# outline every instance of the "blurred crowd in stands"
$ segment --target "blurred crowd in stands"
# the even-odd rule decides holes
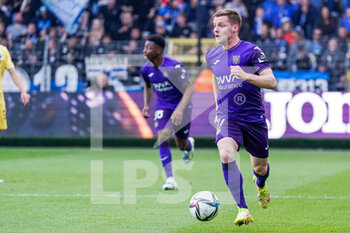
[[[350,0],[215,0],[90,0],[83,14],[78,31],[73,35],[67,35],[63,26],[49,11],[40,0],[0,0],[0,43],[9,47],[14,60],[17,65],[34,70],[40,69],[42,57],[44,41],[48,41],[48,62],[53,65],[62,62],[74,64],[82,69],[85,56],[92,54],[141,54],[143,47],[143,41],[151,34],[156,33],[168,37],[184,38],[213,37],[212,30],[212,16],[218,9],[229,8],[236,9],[242,16],[243,22],[240,34],[241,39],[250,41],[255,43],[263,49],[268,57],[273,69],[291,71],[310,70],[330,73],[329,90],[347,90],[347,71],[350,67]]]

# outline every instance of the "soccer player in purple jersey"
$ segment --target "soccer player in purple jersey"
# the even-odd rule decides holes
[[[159,35],[151,35],[145,43],[143,52],[145,57],[149,60],[142,66],[141,71],[142,76],[145,82],[144,93],[144,106],[142,112],[145,118],[150,117],[149,106],[153,90],[157,95],[156,108],[154,116],[154,126],[157,132],[158,140],[158,147],[161,161],[167,178],[166,182],[163,186],[163,190],[172,190],[177,189],[177,184],[173,176],[171,163],[172,159],[169,143],[173,130],[175,133],[175,141],[177,146],[180,150],[184,151],[182,159],[186,164],[192,160],[194,148],[194,139],[189,136],[192,106],[191,103],[191,98],[194,92],[194,88],[192,80],[190,79],[182,65],[177,61],[169,57],[163,56],[163,52],[165,45],[165,39]]]
[[[253,221],[244,198],[242,175],[236,163],[236,154],[242,144],[244,144],[246,150],[249,152],[254,175],[254,179],[257,189],[258,202],[262,208],[267,208],[270,201],[269,193],[265,182],[269,174],[269,170],[268,157],[269,153],[268,136],[268,131],[260,92],[260,88],[275,89],[277,84],[275,78],[268,62],[264,54],[260,48],[253,44],[240,40],[238,36],[242,21],[238,12],[230,9],[218,10],[214,15],[213,23],[215,39],[221,45],[209,51],[206,55],[206,59],[213,72],[213,80],[214,94],[217,112],[216,119],[217,128],[216,141],[219,153],[222,163],[222,168],[225,181],[238,207],[238,214],[234,223],[239,226]]]

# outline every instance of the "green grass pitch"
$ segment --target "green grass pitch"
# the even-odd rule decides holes
[[[350,151],[323,150],[282,150],[272,149],[270,157],[271,173],[268,183],[272,197],[270,207],[264,210],[259,207],[255,198],[256,193],[252,178],[252,172],[248,154],[243,149],[240,153],[239,162],[243,174],[246,199],[255,222],[238,228],[233,224],[237,211],[232,199],[228,193],[223,178],[217,149],[196,149],[194,162],[187,165],[182,164],[180,151],[172,147],[179,187],[179,192],[162,191],[161,187],[164,182],[157,150],[149,148],[139,149],[107,149],[96,151],[88,149],[34,148],[0,148],[0,179],[4,180],[0,185],[0,232],[46,232],[182,232],[333,232],[350,232]],[[210,222],[200,222],[192,217],[188,208],[190,198],[195,192],[206,190],[216,193],[221,203],[219,215]]]

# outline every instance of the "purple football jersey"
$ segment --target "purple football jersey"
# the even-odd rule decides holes
[[[169,57],[164,56],[164,60],[162,65],[158,67],[154,67],[152,63],[148,61],[143,65],[141,69],[141,73],[143,78],[146,83],[152,83],[153,88],[157,95],[156,109],[175,109],[180,101],[182,97],[185,90],[183,86],[189,79],[189,77],[186,72],[181,63]]]
[[[217,101],[219,107],[217,113],[218,119],[222,119],[226,118],[231,119],[235,119],[247,122],[259,122],[264,120],[264,108],[261,97],[260,88],[246,81],[242,81],[238,77],[230,75],[230,66],[238,65],[247,73],[259,74],[263,70],[270,67],[270,66],[262,50],[254,44],[248,42],[240,41],[238,45],[229,50],[224,50],[221,45],[209,51],[206,55],[207,62],[211,68],[213,73],[216,78],[218,89],[218,96]]]

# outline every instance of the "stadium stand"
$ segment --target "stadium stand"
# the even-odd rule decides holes
[[[203,38],[212,38],[211,25],[211,19],[214,12],[224,7],[237,9],[243,15],[243,23],[240,35],[242,39],[254,42],[264,50],[274,70],[294,72],[302,70],[329,72],[328,91],[344,91],[349,89],[348,75],[350,51],[349,49],[350,41],[348,20],[350,16],[350,5],[348,0],[338,1],[282,0],[256,0],[252,1],[242,0],[207,0],[203,1],[193,0],[147,0],[143,1],[135,0],[128,1],[106,0],[93,0],[89,1],[83,13],[82,19],[77,31],[73,34],[68,34],[62,24],[54,14],[39,0],[30,0],[26,1],[0,1],[0,43],[9,47],[16,66],[23,68],[30,78],[32,90],[43,90],[34,79],[41,71],[54,77],[58,68],[64,65],[73,65],[77,72],[80,86],[73,90],[78,91],[90,86],[91,80],[87,79],[84,58],[94,54],[142,54],[143,46],[143,41],[150,34],[157,33],[165,36],[170,39],[168,54],[178,58],[188,65],[196,65],[197,59],[197,39],[199,35]],[[128,66],[127,71],[127,78],[123,78],[121,82],[126,85],[134,85],[142,81],[137,78],[139,70]],[[202,56],[208,49],[208,40],[204,39],[202,43]],[[47,91],[60,90],[67,87],[58,88],[53,85]],[[50,65],[50,70],[43,69],[43,64]],[[201,22],[200,29],[197,22]]]

